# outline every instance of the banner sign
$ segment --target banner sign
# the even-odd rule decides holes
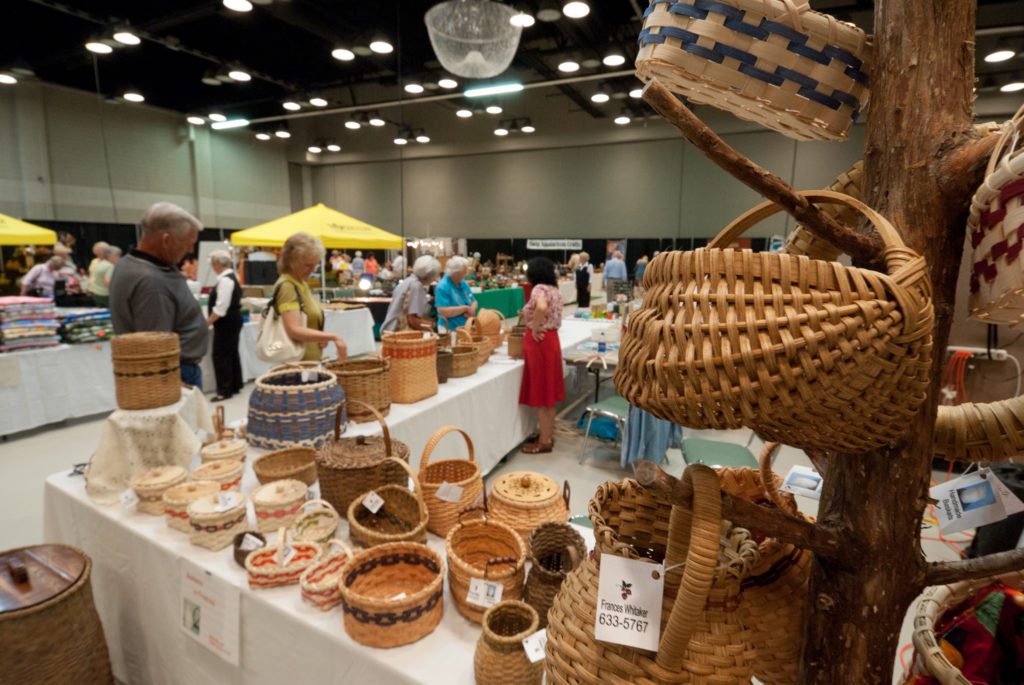
[[[582,239],[527,239],[527,249],[534,250],[582,250]]]

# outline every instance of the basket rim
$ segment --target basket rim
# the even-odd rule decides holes
[[[317,367],[318,378],[316,381],[302,382],[298,385],[283,386],[270,384],[267,380],[286,375],[301,375],[301,369],[284,369],[277,371],[269,371],[256,379],[254,391],[259,390],[279,394],[315,391],[328,388],[337,383],[337,376],[332,372]],[[328,376],[322,379],[318,376]]]
[[[539,628],[539,614],[533,606],[521,600],[503,600],[485,611],[481,624],[484,637],[490,642],[503,647],[514,647],[522,642],[522,640],[536,632]],[[530,622],[529,627],[510,636],[497,635],[490,626],[490,620],[494,615],[503,612],[514,612],[525,616]]]
[[[457,523],[448,533],[445,539],[445,548],[449,563],[449,571],[453,573],[457,571],[463,576],[474,577],[481,577],[487,572],[486,568],[482,569],[464,560],[459,554],[455,546],[454,537],[466,529],[483,526],[495,527],[509,535],[518,546],[519,553],[511,569],[496,572],[486,576],[488,580],[503,580],[514,577],[521,572],[524,568],[528,552],[521,536],[510,526],[492,518],[490,519],[473,519]]]
[[[445,572],[445,564],[440,555],[425,544],[410,542],[392,542],[379,545],[355,553],[342,568],[339,579],[339,590],[345,603],[378,608],[389,608],[393,609],[421,604],[442,589]],[[345,582],[346,577],[356,564],[377,556],[382,556],[393,553],[409,553],[416,554],[435,563],[438,569],[431,581],[415,592],[399,600],[382,600],[362,594],[351,589]]]

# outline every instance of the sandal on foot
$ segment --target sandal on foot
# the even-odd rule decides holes
[[[553,441],[547,444],[541,443],[538,439],[538,441],[530,444],[522,448],[521,452],[529,454],[551,453],[553,449]]]

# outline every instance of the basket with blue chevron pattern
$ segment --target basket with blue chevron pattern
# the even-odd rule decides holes
[[[869,39],[860,28],[810,10],[809,5],[791,0],[652,0],[644,16],[636,65],[638,77],[645,82],[656,78],[676,93],[698,104],[711,105],[799,140],[842,140],[866,103],[869,95],[867,66],[870,50]]]

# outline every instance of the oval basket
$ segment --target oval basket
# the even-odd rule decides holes
[[[250,396],[248,411],[247,438],[252,446],[270,450],[299,446],[316,447],[330,439],[335,412],[345,397],[333,373],[316,369],[303,370],[286,370],[266,373],[257,379],[255,388]],[[303,372],[312,377],[307,381],[302,380]]]
[[[239,490],[245,466],[241,462],[231,459],[225,459],[201,464],[192,470],[192,480],[210,480],[218,482],[222,491]]]
[[[384,501],[376,513],[363,506],[368,491],[352,500],[347,511],[350,534],[353,541],[365,547],[392,542],[425,542],[427,536],[428,510],[418,488],[413,492],[401,485],[390,484],[375,486],[373,491]],[[390,458],[377,465],[381,472],[392,462],[406,472],[408,478],[415,482],[415,476],[406,462],[395,458]]]
[[[336,375],[348,404],[347,411],[349,420],[356,422],[374,421],[376,417],[374,413],[364,407],[371,407],[382,416],[387,416],[391,407],[390,384],[391,360],[373,356],[358,359],[330,361],[324,364],[325,368]]]
[[[201,497],[214,495],[220,491],[220,484],[215,481],[205,480],[183,482],[164,491],[162,498],[166,522],[169,527],[187,533],[192,529],[189,524],[188,505]]]
[[[340,519],[340,515],[328,501],[323,499],[314,499],[302,503],[300,507],[300,513],[294,524],[295,536],[297,540],[325,544],[335,536]],[[306,509],[311,506],[315,506],[317,508]]]
[[[436,535],[443,537],[458,523],[460,514],[469,507],[475,506],[484,491],[483,482],[479,465],[475,463],[473,443],[467,433],[451,425],[438,429],[426,444],[420,462],[418,481],[429,512],[428,530]],[[444,436],[455,431],[464,438],[468,451],[468,460],[456,459],[441,459],[431,463],[430,458],[437,445]],[[441,499],[437,496],[438,490],[445,482],[463,489],[455,502]]]
[[[184,467],[173,465],[166,465],[153,468],[134,477],[131,482],[131,486],[138,498],[137,511],[151,515],[158,516],[164,514],[163,493],[173,487],[186,481],[189,472]]]
[[[201,462],[205,463],[225,459],[233,459],[244,463],[246,459],[246,443],[242,440],[219,440],[219,441],[211,443],[201,448],[200,453]]]
[[[303,602],[322,611],[328,611],[341,603],[341,595],[339,585],[342,570],[347,563],[354,555],[353,551],[340,539],[332,539],[325,543],[324,552],[319,561],[307,568],[300,577],[300,589]],[[337,545],[341,550],[332,553],[331,547]]]
[[[510,526],[491,520],[471,520],[457,524],[448,534],[445,541],[449,581],[452,598],[459,613],[473,622],[480,623],[486,608],[469,602],[468,595],[471,579],[478,578],[503,585],[502,600],[518,600],[522,598],[525,580],[526,547],[521,537]]]
[[[129,410],[150,409],[174,404],[181,398],[182,386],[180,374],[180,347],[177,333],[164,332],[140,332],[114,336],[111,340],[111,356],[114,375],[116,400],[119,408]]]
[[[523,640],[536,633],[540,625],[537,613],[530,605],[517,601],[502,601],[486,611],[482,624],[483,629],[476,646],[474,657],[474,672],[477,685],[540,685],[543,678],[543,662],[531,663],[524,650]]]
[[[298,584],[304,571],[319,560],[322,549],[319,544],[292,540],[290,544],[294,552],[290,559],[282,558],[282,547],[287,545],[287,529],[281,528],[278,532],[278,540],[274,546],[267,546],[250,552],[246,558],[245,565],[250,589],[263,589]]]
[[[309,447],[294,447],[273,451],[253,461],[253,470],[260,483],[264,484],[279,480],[290,479],[300,480],[307,485],[311,485],[317,480],[318,474],[316,462],[316,450]]]
[[[284,479],[262,485],[254,490],[250,496],[253,504],[257,525],[257,529],[261,532],[266,533],[283,528],[291,527],[299,515],[301,508],[307,497],[308,488],[302,481],[291,479]]]
[[[526,471],[505,473],[493,481],[489,495],[489,512],[492,519],[509,525],[525,540],[529,539],[530,535],[538,525],[548,522],[567,522],[569,515],[570,487],[567,480],[560,489],[556,482],[544,474]]]

